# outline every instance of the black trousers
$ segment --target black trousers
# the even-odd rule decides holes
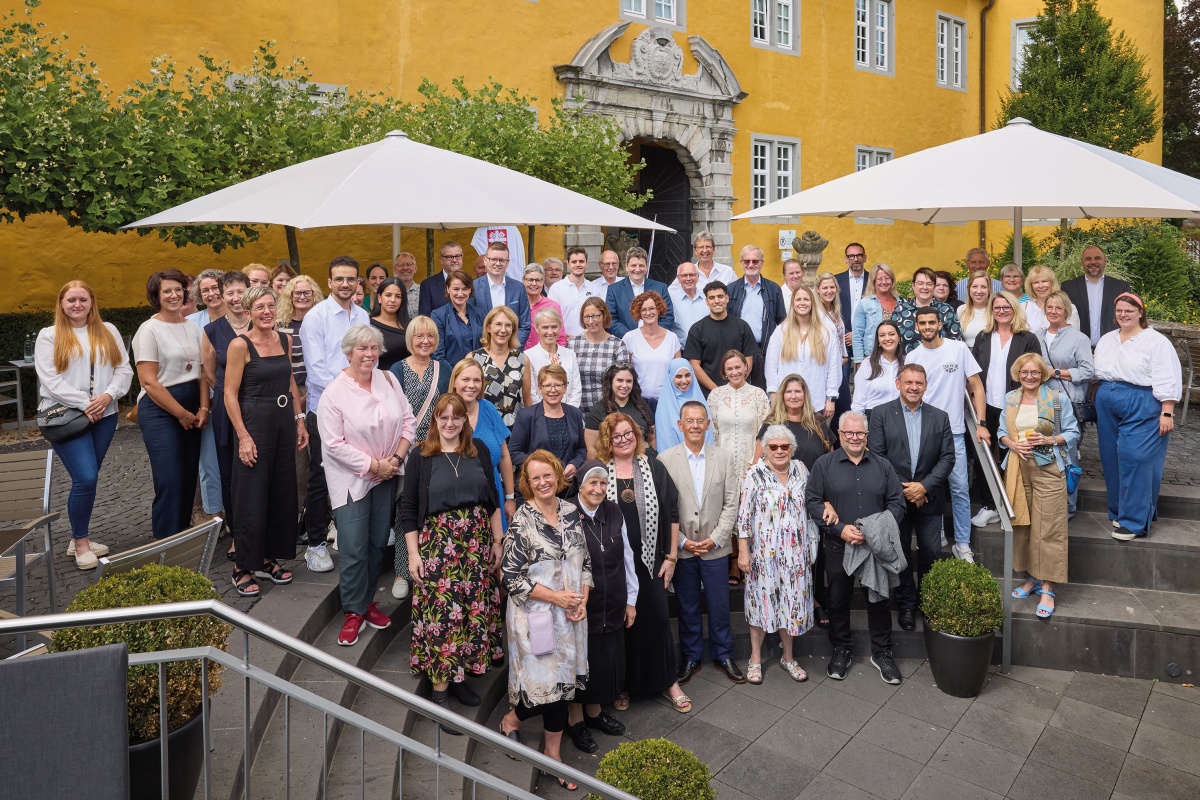
[[[829,637],[832,647],[851,649],[850,608],[855,579],[844,572],[843,563],[845,542],[838,537],[826,536],[824,543],[826,554],[826,572],[828,580],[827,598],[828,602],[827,608],[830,619]],[[887,600],[874,603],[868,602],[867,609],[872,655],[891,649],[891,614]]]
[[[895,591],[898,608],[916,610],[918,606],[918,588],[914,573],[914,567],[911,549],[913,535],[915,530],[918,545],[917,566],[921,576],[927,573],[941,549],[940,540],[942,517],[941,513],[915,513],[911,504],[899,526],[900,542],[908,563],[906,567],[899,575],[900,582]]]
[[[253,571],[269,560],[296,558],[295,521],[298,513],[295,487],[296,429],[291,402],[281,409],[274,398],[247,397],[239,403],[245,428],[255,443],[257,458],[253,467],[248,467],[236,456],[231,464],[232,530],[236,551],[237,569]]]
[[[330,517],[330,505],[323,464],[321,442],[316,413],[311,411],[306,414],[305,424],[309,437],[310,464],[308,485],[305,503],[305,530],[310,548],[326,543],[326,533]]]
[[[523,722],[538,716],[543,716],[543,727],[544,731],[555,733],[561,733],[565,728],[568,722],[568,701],[564,699],[545,704],[530,707],[521,702],[514,707],[514,712],[518,719]]]

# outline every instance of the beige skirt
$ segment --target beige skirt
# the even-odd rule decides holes
[[[1033,578],[1059,583],[1067,581],[1068,520],[1065,476],[1054,463],[1038,467],[1032,459],[1021,462],[1018,458],[1021,478],[1028,507],[1030,525],[1014,525],[1014,551],[1013,566],[1016,571],[1025,571]],[[1010,454],[1010,458],[1016,458],[1015,454]]]

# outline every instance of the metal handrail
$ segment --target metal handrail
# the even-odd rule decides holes
[[[1000,519],[1000,524],[1004,537],[1004,556],[1002,601],[1004,613],[1002,632],[1002,672],[1011,673],[1012,618],[1013,530],[1011,520],[1017,515],[1004,488],[1004,481],[990,448],[982,444],[972,432],[976,430],[980,421],[968,393],[965,403],[969,431],[965,433],[965,438],[974,448],[976,455],[980,460],[988,487]]]
[[[537,750],[516,744],[499,732],[449,711],[427,699],[401,689],[368,672],[325,653],[217,600],[202,600],[176,603],[74,612],[0,620],[0,635],[209,615],[243,631],[245,651],[240,659],[218,650],[165,651],[155,654],[131,654],[129,663],[163,663],[167,660],[206,658],[233,669],[248,679],[253,678],[276,690],[305,702],[328,714],[357,726],[418,755],[429,749],[432,753],[428,758],[471,780],[482,780],[487,775],[466,764],[459,765],[441,753],[440,731],[435,727],[435,746],[430,748],[253,666],[250,662],[249,639],[250,634],[292,655],[315,664],[360,687],[370,689],[439,724],[459,731],[517,760],[526,762],[546,773],[566,780],[608,800],[638,800],[633,796],[575,768],[550,758]],[[528,797],[525,791],[509,789],[510,797]]]

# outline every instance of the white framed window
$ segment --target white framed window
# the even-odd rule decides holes
[[[894,74],[894,10],[892,0],[855,0],[855,27],[854,36],[855,66],[860,69],[891,75]]]
[[[771,202],[787,197],[799,190],[799,166],[800,140],[787,137],[775,137],[754,135],[752,139],[751,178],[751,207],[757,209]]]
[[[1011,51],[1011,72],[1010,83],[1013,91],[1019,91],[1021,87],[1019,77],[1027,53],[1027,49],[1031,41],[1033,32],[1037,24],[1037,19],[1021,19],[1012,21],[1011,40],[1012,44]]]
[[[938,13],[936,23],[936,83],[940,87],[966,91],[967,60],[967,25],[966,20]]]
[[[866,169],[886,163],[894,158],[894,153],[892,149],[861,145],[856,147],[856,172],[860,172]],[[856,217],[855,222],[859,224],[892,224],[892,220],[880,218]]]
[[[772,49],[799,55],[799,12],[800,0],[751,0],[751,44],[757,48]]]
[[[620,17],[646,24],[661,25],[683,29],[684,25],[685,0],[620,0]]]

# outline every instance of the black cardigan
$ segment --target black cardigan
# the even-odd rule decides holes
[[[539,402],[519,409],[508,442],[509,451],[514,470],[518,473],[528,455],[538,449],[550,449],[543,402]],[[569,463],[579,469],[587,458],[584,434],[584,420],[582,412],[577,408],[568,404],[562,404],[569,436],[575,441],[573,456],[564,463],[565,468]]]
[[[423,457],[418,446],[413,448],[407,462],[399,513],[400,533],[419,531],[427,515],[428,501],[428,487],[431,482],[433,458]],[[489,450],[483,442],[477,438],[472,440],[485,476],[492,476],[494,471]],[[488,496],[483,505],[489,516],[500,506],[494,479],[487,479]],[[431,431],[431,435],[437,435],[435,431]]]
[[[1009,346],[1007,362],[1005,366],[1006,392],[1011,392],[1020,386],[1019,381],[1013,378],[1011,372],[1013,364],[1019,356],[1028,353],[1042,354],[1040,343],[1036,335],[1029,331],[1022,331],[1014,334]],[[986,388],[988,370],[991,358],[991,332],[980,332],[976,337],[972,350],[973,355],[981,370],[980,378]]]

